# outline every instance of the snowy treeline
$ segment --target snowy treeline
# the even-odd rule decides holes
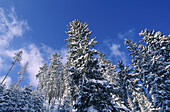
[[[53,54],[49,64],[45,63],[40,69],[38,74],[36,76],[39,80],[37,90],[32,90],[29,85],[24,88],[21,88],[19,83],[21,82],[24,72],[28,64],[27,62],[19,74],[21,74],[17,82],[12,85],[10,89],[6,89],[2,82],[0,86],[0,109],[2,112],[11,111],[48,111],[52,112],[56,111],[63,112],[70,112],[72,111],[83,112],[150,112],[155,111],[166,112],[170,111],[170,40],[170,35],[165,37],[161,32],[149,31],[146,29],[139,34],[143,39],[138,43],[131,42],[131,40],[125,40],[125,44],[129,53],[132,57],[132,62],[128,65],[124,65],[122,61],[118,61],[118,65],[113,65],[111,61],[105,58],[105,55],[94,48],[96,43],[95,38],[90,39],[91,32],[86,23],[82,23],[78,20],[74,20],[68,25],[68,29],[66,33],[69,36],[66,40],[69,54],[67,62],[63,65],[61,61],[62,57],[56,52]]]

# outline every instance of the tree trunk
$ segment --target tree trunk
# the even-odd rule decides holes
[[[15,64],[16,60],[15,62],[12,62],[12,65],[8,72],[2,81],[1,84],[3,84],[3,83],[11,70]]]

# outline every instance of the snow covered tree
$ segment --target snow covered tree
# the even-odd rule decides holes
[[[0,111],[3,112],[20,112],[24,111],[25,112],[25,111],[30,112],[28,111],[35,112],[39,111],[41,112],[45,111],[45,109],[43,105],[44,99],[36,93],[36,94],[37,95],[33,94],[32,90],[29,85],[23,89],[24,88],[21,88],[14,86],[8,89],[7,89],[2,85],[0,85]]]
[[[76,97],[74,105],[78,112],[80,112],[85,111],[83,112],[89,111],[90,108],[94,108],[95,110],[102,111],[119,111],[120,109],[121,108],[117,107],[112,99],[111,92],[115,91],[118,89],[114,89],[104,77],[101,71],[101,67],[97,58],[94,58],[95,54],[96,55],[100,53],[96,50],[95,49],[91,49],[97,42],[94,38],[90,40],[90,36],[91,32],[87,27],[89,26],[85,23],[81,23],[79,20],[75,20],[71,22],[70,23],[69,28],[67,33],[70,37],[66,39],[68,43],[67,44],[68,49],[69,47],[69,51],[70,55],[68,59],[70,63],[69,75],[72,77],[74,83],[77,87],[78,88],[78,92],[74,95]]]
[[[152,108],[152,101],[151,103],[147,97],[144,92],[145,90],[140,87],[141,84],[140,83],[137,89],[136,87],[132,94],[133,96],[133,102],[135,106],[135,108],[131,108],[133,112],[139,111],[144,112],[153,112],[151,111],[156,110]]]
[[[65,63],[64,68],[63,75],[64,73],[64,82],[65,88],[63,96],[64,97],[63,102],[63,104],[65,104],[69,106],[73,106],[74,102],[74,97],[73,97],[75,93],[76,93],[78,89],[75,84],[74,85],[73,79],[71,75],[69,75],[69,70],[71,66],[70,65],[69,61]],[[63,108],[65,108],[65,105],[63,105]]]
[[[116,67],[116,65],[113,65],[111,61],[109,59],[105,59],[104,57],[105,55],[101,53],[99,55],[100,57],[99,58],[100,64],[102,68],[102,73],[106,79],[110,81],[113,86],[113,87],[117,87],[119,89],[118,93],[112,94],[112,97],[116,103],[117,104],[121,107],[124,108],[128,108],[127,96],[131,94],[130,89],[132,85],[131,84],[131,76],[129,72],[132,70],[128,69],[128,66],[124,66],[122,62],[118,61],[119,62],[117,66],[117,70]]]
[[[125,40],[125,44],[129,47],[126,48],[131,52],[130,54],[132,57],[132,64],[134,68],[134,71],[139,74],[138,77],[142,83],[145,88],[147,89],[149,95],[150,93],[152,97],[153,107],[156,108],[160,108],[160,111],[168,111],[170,107],[170,91],[169,87],[170,83],[170,71],[169,67],[170,63],[170,55],[169,51],[170,47],[170,35],[168,36],[164,35],[163,36],[161,32],[155,32],[154,30],[149,32],[146,28],[144,31],[141,31],[140,36],[144,36],[144,38],[140,42],[139,44],[131,42],[130,40]]]
[[[11,67],[5,76],[1,83],[2,85],[8,75],[15,64],[17,61],[19,64],[22,59],[22,51],[18,51],[17,53],[16,51],[14,58],[13,56],[14,61],[12,63]]]
[[[116,72],[116,76],[117,76],[115,80],[116,80],[116,84],[119,88],[120,90],[118,94],[117,93],[119,100],[120,104],[122,104],[126,106],[126,107],[130,109],[128,106],[128,96],[131,97],[132,93],[133,89],[132,91],[133,86],[134,86],[132,82],[134,78],[134,77],[131,72],[131,69],[129,69],[129,65],[127,65],[125,66],[122,61],[119,61],[118,59],[117,69],[119,70]]]
[[[63,66],[61,61],[62,57],[56,52],[52,55],[53,57],[52,59],[51,57],[51,61],[50,63],[48,72],[50,73],[48,73],[50,76],[50,86],[49,97],[49,101],[53,99],[51,98],[57,98],[55,99],[61,100],[62,95],[63,95],[64,90],[64,86],[63,71]]]
[[[65,96],[63,100],[63,105],[61,105],[60,111],[67,112],[71,112],[72,110],[72,105],[70,105],[70,101],[71,102],[68,97],[69,96]]]
[[[54,98],[51,102],[53,103],[51,103],[50,112],[53,112],[60,111],[54,107],[57,105],[55,103],[55,101]]]
[[[38,68],[40,69],[37,75],[35,76],[39,79],[38,88],[39,91],[46,99],[48,94],[49,89],[49,85],[48,87],[49,83],[49,77],[50,77],[47,72],[48,72],[48,68],[47,63],[44,63],[42,67]]]
[[[99,58],[98,59],[100,64],[102,68],[100,69],[102,69],[102,73],[106,79],[110,81],[111,83],[116,84],[116,80],[117,78],[115,73],[116,69],[116,65],[113,65],[111,61],[109,60],[111,59],[105,59],[105,54],[101,53],[99,53]]]
[[[41,95],[42,94],[37,94],[39,93],[35,90],[33,90],[32,91],[31,86],[29,83],[23,90],[22,101],[23,101],[22,103],[23,107],[22,105],[23,110],[21,111],[25,111],[38,112],[36,111],[41,112],[45,112],[46,110],[44,106],[44,104],[43,106],[45,100],[44,99]]]
[[[8,102],[9,96],[5,94],[7,94],[7,93],[5,85],[0,84],[0,110],[3,111],[7,110]]]
[[[19,74],[21,75],[17,78],[17,82],[12,84],[11,87],[16,88],[20,89],[18,88],[20,88],[20,83],[23,78],[27,68],[28,68],[28,62],[26,62],[26,63],[22,69],[18,72],[18,76]]]

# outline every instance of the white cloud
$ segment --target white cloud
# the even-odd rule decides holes
[[[0,52],[1,50],[0,55],[0,71],[7,68],[4,68],[8,66],[5,65],[4,67],[4,60],[3,56],[4,58],[4,53],[9,46],[9,44],[14,37],[21,37],[26,29],[29,29],[27,23],[24,21],[18,21],[15,13],[14,8],[13,8],[7,13],[8,12],[3,10],[5,9],[1,8],[0,9]]]
[[[7,70],[9,66],[5,63],[5,64],[3,63],[7,60],[3,59],[7,57],[6,56],[4,53],[7,49],[5,48],[8,48],[11,41],[14,37],[22,37],[23,33],[26,29],[29,29],[26,22],[24,21],[18,21],[15,13],[14,8],[10,8],[12,9],[8,12],[3,10],[5,9],[1,8],[0,9],[0,52],[1,50],[0,55],[0,71],[5,70]],[[9,87],[10,82],[11,84],[12,79],[9,77],[8,76],[6,80],[5,80],[7,83],[7,87]],[[3,77],[1,75],[0,79],[2,80]]]
[[[6,84],[7,88],[9,88],[12,80],[11,77],[8,76],[4,82],[3,84]],[[5,76],[0,76],[0,82],[2,82],[2,80],[3,80]]]
[[[0,47],[1,49],[5,47],[8,47],[11,40],[15,37],[21,37],[26,29],[30,29],[29,28],[26,21],[18,21],[15,13],[14,8],[11,9],[9,13],[5,13],[4,9],[0,8]]]
[[[130,29],[124,33],[118,33],[118,38],[121,39],[127,38],[130,37],[130,38],[134,36],[135,30],[136,29],[132,28]]]
[[[21,63],[22,66],[25,65],[25,64],[28,60],[29,65],[27,66],[29,66],[27,70],[28,74],[28,77],[31,82],[31,83],[35,88],[38,84],[38,80],[36,80],[36,74],[38,73],[39,67],[43,65],[43,63],[44,59],[43,59],[42,55],[39,50],[34,44],[31,44],[27,47],[29,48],[22,48],[18,50],[8,50],[5,52],[6,56],[8,56],[12,58],[14,55],[14,53],[20,50],[24,51],[23,52]]]
[[[117,60],[121,60],[126,64],[127,64],[127,60],[126,57],[125,52],[121,51],[120,49],[121,45],[119,44],[112,44],[111,47],[108,48],[111,50],[111,56],[115,56],[115,57],[119,59]]]
[[[0,56],[0,69],[1,67],[0,72],[3,67],[3,60]]]
[[[111,52],[110,54],[110,58],[114,57],[115,58],[118,60],[124,61],[123,62],[124,64],[128,64],[128,60],[126,54],[122,49],[121,51],[121,47],[124,47],[123,44],[124,39],[127,38],[132,38],[135,34],[135,30],[136,29],[132,28],[128,30],[124,33],[118,33],[118,38],[116,38],[116,40],[111,39],[113,38],[106,39],[108,40],[103,40],[103,43],[108,47]],[[113,42],[115,43],[110,43]]]
[[[35,76],[38,72],[39,68],[42,64],[43,60],[42,56],[38,48],[33,44],[28,45],[28,47],[17,49],[11,49],[10,47],[10,43],[14,38],[18,37],[22,37],[24,32],[29,29],[29,28],[26,21],[20,20],[18,20],[14,10],[14,8],[12,8],[8,14],[6,10],[5,12],[3,8],[0,8],[0,51],[1,49],[0,56],[0,70],[4,69],[4,61],[5,63],[8,59],[6,58],[9,57],[12,59],[12,57],[15,55],[13,54],[19,50],[21,50],[23,51],[23,55],[21,63],[21,65],[24,65],[28,60],[30,66],[27,71],[28,71],[29,79],[32,83],[34,87],[36,86],[38,82],[35,77]],[[11,82],[11,78],[10,77],[6,80],[7,82],[7,83]]]
[[[121,51],[119,50],[120,46],[120,44],[112,44],[112,46],[110,48],[111,52],[112,50],[111,55],[120,56],[121,56]]]
[[[6,65],[5,63],[10,61],[11,62],[15,52],[16,52],[22,49],[23,53],[21,64],[23,66],[27,61],[29,62],[29,66],[27,70],[29,82],[30,80],[32,84],[35,88],[37,86],[38,82],[35,77],[39,70],[39,67],[42,66],[44,61],[50,58],[51,54],[54,53],[55,50],[50,47],[49,47],[44,44],[42,44],[42,47],[38,47],[34,44],[33,43],[28,45],[28,44],[25,43],[27,46],[19,48],[20,49],[11,49],[14,48],[10,46],[10,42],[16,38],[18,37],[22,37],[26,29],[27,31],[29,28],[26,21],[20,20],[18,20],[16,15],[14,9],[12,8],[9,13],[5,13],[7,12],[3,10],[5,9],[0,8],[0,52],[0,71],[6,69],[4,70],[8,70],[10,65]],[[56,51],[63,57],[62,61],[63,65],[67,60],[68,51],[66,48],[62,48],[62,49]],[[6,79],[8,87],[12,80],[8,75],[8,78]],[[1,79],[3,78],[1,77],[0,77]]]
[[[38,48],[33,44],[31,44],[30,46],[29,44],[28,50],[23,50],[23,61],[22,59],[21,64],[24,65],[27,61],[29,62],[29,66],[27,70],[29,75],[29,78],[33,86],[36,87],[38,84],[38,80],[36,80],[36,74],[38,73],[39,67],[43,65],[43,58]]]

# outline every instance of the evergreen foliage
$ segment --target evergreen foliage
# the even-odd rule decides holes
[[[116,66],[109,59],[105,59],[105,55],[94,48],[96,43],[95,38],[90,39],[91,32],[86,23],[82,23],[78,20],[74,20],[67,26],[69,27],[67,32],[68,36],[66,45],[67,45],[69,54],[67,62],[64,64],[61,62],[62,58],[57,52],[53,53],[49,64],[45,63],[39,70],[38,74],[36,76],[39,80],[38,86],[36,90],[32,88],[31,84],[29,84],[23,88],[19,85],[22,80],[25,72],[28,67],[28,61],[25,65],[18,73],[19,75],[16,82],[12,84],[10,88],[7,89],[3,83],[15,63],[21,61],[22,51],[15,53],[14,60],[10,69],[6,76],[0,85],[0,112],[73,112],[144,112],[166,112],[170,111],[170,35],[164,35],[160,32],[150,31],[150,32],[146,29],[138,34],[144,38],[139,43],[135,43],[130,40],[125,39],[125,44],[132,58],[130,65],[125,65],[120,60]]]
[[[48,72],[48,68],[47,63],[43,63],[45,64],[43,66],[38,69],[40,69],[37,75],[35,76],[38,78],[39,78],[38,88],[36,89],[38,89],[41,94],[42,92],[42,94],[46,99],[48,94],[49,88],[48,84],[49,86],[49,77],[50,77],[47,72]]]
[[[26,86],[26,87],[22,89],[23,88],[18,88],[12,87],[9,89],[7,89],[3,86],[5,85],[0,85],[0,111],[3,112],[13,112],[20,111],[20,112],[22,111],[27,112],[25,111],[37,112],[37,111],[41,112],[45,112],[45,107],[43,105],[43,100],[44,102],[43,98],[36,93],[37,94],[33,94],[32,89],[28,86]]]
[[[118,92],[119,99],[120,97],[121,104],[122,104],[129,108],[128,105],[128,96],[132,97],[132,93],[134,84],[133,85],[132,80],[135,78],[131,75],[130,71],[131,73],[131,69],[129,69],[129,65],[124,66],[123,63],[124,62],[118,61],[118,63],[117,67],[119,70],[118,72],[117,70],[116,76],[117,74],[117,78],[115,79],[117,83],[116,82],[116,87],[117,85],[120,89],[119,94]]]
[[[170,47],[170,35],[168,36],[164,35],[163,36],[161,32],[155,32],[154,30],[149,32],[146,28],[143,32],[142,30],[140,34],[142,36],[144,36],[142,40],[142,41],[139,42],[139,44],[132,42],[129,40],[125,40],[125,44],[128,46],[127,48],[130,53],[130,54],[132,57],[132,64],[134,68],[134,70],[138,75],[137,77],[139,78],[143,85],[147,90],[149,92],[146,94],[150,94],[152,97],[153,108],[161,108],[160,111],[169,111],[170,105],[170,87],[169,89],[170,71],[169,67],[170,61],[170,51],[169,53]],[[143,45],[142,42],[145,42]]]
[[[95,49],[91,49],[97,42],[94,38],[90,40],[90,36],[91,32],[87,27],[89,26],[85,23],[82,23],[78,20],[77,20],[70,22],[70,26],[69,27],[68,32],[66,32],[69,36],[70,37],[66,39],[68,43],[67,42],[67,46],[69,49],[70,56],[68,59],[70,63],[69,75],[71,75],[74,83],[77,86],[78,90],[75,94],[74,96],[76,97],[74,106],[77,110],[78,112],[82,112],[82,111],[86,112],[89,108],[93,106],[95,110],[102,111],[117,111],[122,109],[115,105],[116,104],[112,100],[111,92],[118,89],[114,89],[112,85],[105,79],[101,71],[101,67],[97,58],[94,58],[95,54],[96,55],[100,53]]]

